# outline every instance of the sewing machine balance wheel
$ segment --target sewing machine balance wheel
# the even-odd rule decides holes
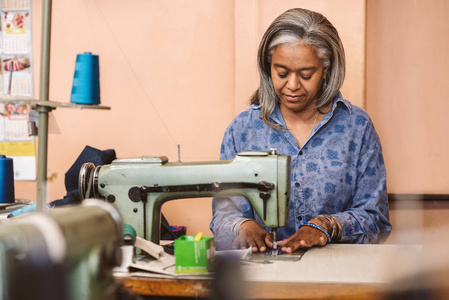
[[[93,185],[93,181],[95,166],[93,163],[88,162],[83,164],[80,170],[78,186],[80,199],[83,200],[89,198],[94,197]]]

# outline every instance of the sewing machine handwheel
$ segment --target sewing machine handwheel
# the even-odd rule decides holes
[[[81,168],[80,170],[79,177],[79,188],[78,186],[80,199],[83,200],[92,197],[93,193],[92,180],[93,172],[95,168],[95,164],[88,162],[90,163],[84,163]]]

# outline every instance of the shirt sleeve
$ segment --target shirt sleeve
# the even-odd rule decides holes
[[[343,232],[340,242],[349,243],[380,243],[385,241],[391,232],[392,227],[389,221],[389,215],[386,182],[386,173],[380,141],[371,121],[367,126],[361,144],[359,158],[357,165],[355,189],[350,206],[343,212],[334,214],[342,224]]]
[[[238,226],[248,219],[254,219],[252,208],[248,200],[240,195],[235,197],[214,197],[212,200],[212,208],[213,216],[210,224],[210,228],[215,237],[216,247],[218,250],[231,249],[233,240],[238,236]],[[220,160],[226,160],[233,159],[238,152],[234,138],[234,129],[233,131],[232,123],[225,132],[221,147]]]

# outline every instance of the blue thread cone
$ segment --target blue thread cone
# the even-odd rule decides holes
[[[70,102],[80,104],[92,105],[96,105],[100,104],[100,94],[99,71],[99,59],[98,55],[94,55],[88,52],[83,53],[85,54],[78,54],[77,56],[74,75]]]
[[[15,203],[14,184],[13,158],[9,158],[4,155],[0,155],[0,203]]]

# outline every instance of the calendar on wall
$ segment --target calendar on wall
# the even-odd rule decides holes
[[[28,98],[34,98],[33,81],[32,31],[31,20],[31,0],[0,0],[1,5],[0,40],[0,97],[15,96],[24,96]],[[15,180],[36,180],[35,138],[29,135],[28,124],[30,108],[29,105],[9,103],[0,105],[0,153],[13,158],[14,166]]]

